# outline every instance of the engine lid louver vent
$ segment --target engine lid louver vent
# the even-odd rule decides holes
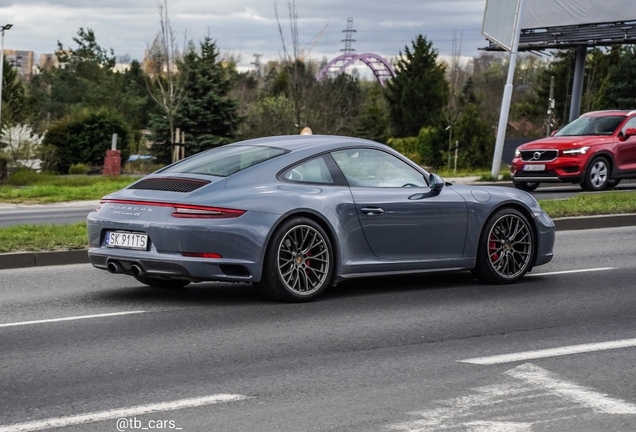
[[[179,192],[184,193],[191,192],[210,183],[210,182],[201,180],[176,178],[150,178],[148,179],[144,179],[128,187],[128,189],[150,190],[161,191]]]

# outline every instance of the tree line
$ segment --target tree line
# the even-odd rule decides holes
[[[100,166],[113,134],[117,132],[124,161],[131,154],[151,153],[159,164],[172,162],[172,146],[177,128],[185,135],[185,156],[239,140],[276,135],[298,134],[307,125],[316,134],[355,136],[389,144],[417,162],[432,168],[445,168],[457,142],[459,168],[476,169],[488,167],[492,157],[500,102],[508,66],[504,56],[486,52],[465,63],[456,51],[449,61],[441,61],[432,41],[419,34],[394,57],[396,76],[384,87],[350,72],[318,81],[315,75],[326,62],[307,61],[297,55],[267,63],[263,74],[237,71],[236,59],[222,54],[211,36],[178,49],[166,14],[162,19],[162,30],[148,50],[144,63],[134,60],[126,70],[117,69],[114,52],[99,45],[93,30],[80,28],[70,47],[58,46],[59,67],[41,71],[28,82],[21,81],[6,60],[4,64],[0,150],[14,165],[41,158],[43,170],[67,174],[74,165]],[[523,56],[517,65],[508,136],[543,137],[549,122],[552,129],[564,124],[569,107],[575,50],[558,51],[551,57]],[[582,111],[636,108],[636,51],[632,45],[589,50],[586,66]],[[552,76],[556,106],[550,119],[546,114]],[[147,150],[144,143],[147,139],[154,144]]]

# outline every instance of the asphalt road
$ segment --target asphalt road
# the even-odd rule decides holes
[[[260,299],[248,284],[202,283],[174,291],[145,288],[127,276],[109,274],[86,265],[0,270],[0,431],[61,429],[71,431],[162,430],[205,431],[537,431],[636,431],[636,298],[635,227],[557,233],[556,259],[514,286],[484,286],[465,273],[402,278],[379,278],[339,284],[314,303],[297,305],[274,303]],[[515,358],[491,357],[532,351]],[[537,350],[569,347],[549,354]],[[84,319],[45,321],[89,315]]]
[[[25,224],[69,224],[87,220],[86,216],[97,207],[100,201],[84,201],[80,202],[74,202],[43,205],[22,205],[0,204],[0,227]]]

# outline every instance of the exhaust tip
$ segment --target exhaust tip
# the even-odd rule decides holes
[[[131,273],[135,276],[139,276],[143,274],[143,269],[139,266],[135,264],[132,264],[130,268]]]
[[[110,261],[107,265],[107,270],[111,273],[121,273],[123,272],[123,268],[121,264],[119,262],[115,261]]]

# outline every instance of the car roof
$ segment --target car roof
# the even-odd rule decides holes
[[[633,114],[636,113],[636,110],[604,110],[600,111],[595,111],[586,113],[581,116],[592,117],[599,117],[612,115],[615,116],[628,116]]]
[[[329,148],[335,145],[349,145],[353,144],[378,146],[379,144],[369,140],[351,137],[324,135],[286,135],[253,139],[229,144],[232,146],[243,145],[262,146],[275,147],[293,151],[303,149],[310,147],[315,148]]]

